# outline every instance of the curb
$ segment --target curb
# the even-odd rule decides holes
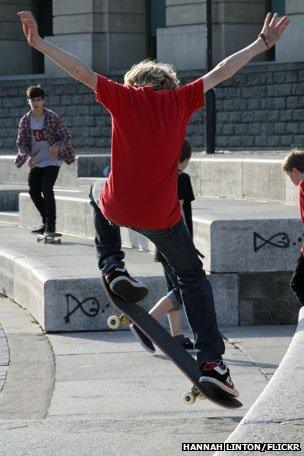
[[[278,368],[262,393],[258,398],[233,432],[225,442],[225,444],[235,444],[229,446],[229,450],[215,452],[214,456],[227,455],[253,455],[253,448],[248,445],[255,443],[265,445],[263,449],[254,451],[262,451],[265,455],[278,454],[273,450],[282,451],[284,455],[293,454],[291,447],[287,447],[287,442],[295,445],[299,452],[300,445],[304,449],[304,437],[303,433],[304,419],[303,415],[304,397],[303,377],[304,373],[304,306],[299,310],[298,325],[290,345]],[[280,443],[285,447],[272,447],[266,445],[273,445]],[[249,446],[237,447],[237,444],[243,443]]]

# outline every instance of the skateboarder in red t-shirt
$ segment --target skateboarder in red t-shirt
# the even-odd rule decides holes
[[[188,230],[182,218],[177,194],[178,160],[187,125],[193,113],[204,106],[204,93],[232,76],[255,56],[268,50],[279,40],[288,24],[287,16],[278,20],[277,14],[267,14],[261,34],[253,43],[222,61],[209,73],[186,85],[180,87],[174,68],[170,65],[147,61],[135,65],[125,76],[124,85],[117,83],[93,71],[81,60],[45,41],[39,36],[36,22],[30,11],[21,11],[19,15],[27,41],[33,47],[47,56],[72,76],[95,91],[97,100],[112,114],[112,141],[111,172],[101,193],[99,204],[102,216],[102,235],[97,241],[100,268],[113,292],[119,294],[128,301],[141,299],[147,292],[147,288],[130,277],[124,266],[119,230],[120,225],[129,227],[143,234],[153,241],[165,257],[177,276],[186,312],[194,337],[198,366],[202,374],[201,381],[214,383],[231,395],[238,395],[231,379],[229,369],[222,359],[225,346],[217,325],[211,286],[202,267]]]

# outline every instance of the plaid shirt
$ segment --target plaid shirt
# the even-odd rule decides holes
[[[45,120],[45,136],[46,140],[50,146],[54,146],[58,148],[58,158],[69,164],[73,163],[75,160],[75,156],[70,142],[71,136],[67,128],[56,113],[48,109],[44,108]],[[15,165],[19,168],[25,163],[28,157],[32,156],[31,145],[31,136],[30,117],[31,111],[28,111],[21,119],[19,125],[17,140],[18,153],[15,160]]]

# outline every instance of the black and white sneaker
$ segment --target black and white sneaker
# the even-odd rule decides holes
[[[152,342],[136,325],[132,324],[130,326],[131,333],[132,332],[136,339],[137,339],[144,349],[151,353],[153,353],[155,352],[155,348],[153,343]]]
[[[31,230],[31,233],[34,234],[44,234],[46,229],[46,228],[45,224],[42,224],[39,228]]]
[[[148,293],[148,289],[146,285],[130,276],[125,268],[114,267],[104,276],[112,292],[120,297],[127,302],[136,302],[140,301],[145,298]]]
[[[208,383],[222,391],[236,397],[240,396],[238,392],[235,388],[230,375],[230,371],[226,364],[222,361],[211,362],[207,362],[202,365],[201,370],[202,375],[199,380],[200,383]]]

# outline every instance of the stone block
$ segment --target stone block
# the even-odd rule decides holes
[[[203,62],[206,62],[205,37],[205,27],[202,25],[192,25],[176,26],[178,27],[172,26],[165,28],[157,29],[157,55],[159,60],[162,61],[173,63],[178,70],[187,70],[190,68],[201,68],[205,66]],[[190,48],[192,52],[188,52]],[[202,9],[200,4],[199,8]]]
[[[276,201],[274,200],[285,201],[285,178],[281,168],[281,162],[277,160],[272,162],[270,161],[261,160],[254,162],[249,161],[243,161],[243,198],[251,198],[263,201]]]
[[[226,160],[224,159],[211,161],[213,160],[203,159],[201,167],[201,194],[205,196],[214,196],[223,197],[242,198],[242,162],[235,160]]]
[[[292,272],[263,272],[255,273],[239,274],[239,324],[254,325],[268,324],[274,325],[295,324],[297,320],[299,305],[290,288],[289,284]]]
[[[14,259],[18,257],[18,252],[13,252],[15,251],[4,249],[6,248],[1,247],[0,262],[0,293],[12,299],[14,295],[13,280],[13,265]]]
[[[18,209],[19,193],[23,192],[27,188],[13,189],[1,189],[0,187],[0,211],[18,211]]]

